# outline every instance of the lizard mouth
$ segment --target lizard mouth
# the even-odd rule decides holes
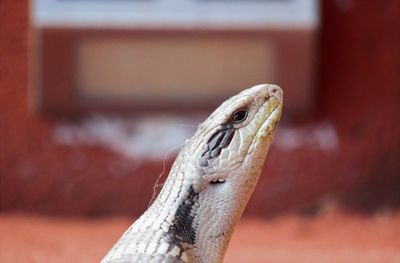
[[[274,133],[275,128],[280,118],[281,111],[282,107],[282,101],[278,101],[277,103],[270,112],[266,115],[265,119],[256,131],[250,143],[245,156],[247,156],[241,161],[240,166],[241,166],[246,158],[251,155],[252,152],[258,148],[256,144],[261,141],[263,140],[267,140],[269,139],[265,137],[272,137]],[[268,100],[266,100],[261,108],[262,108],[266,105],[265,104],[271,102]],[[266,150],[268,149],[268,145],[266,145]]]

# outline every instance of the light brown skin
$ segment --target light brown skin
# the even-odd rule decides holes
[[[222,262],[227,247],[235,226],[239,220],[257,182],[282,111],[283,91],[276,85],[261,84],[246,90],[229,99],[213,112],[207,120],[201,124],[193,137],[187,141],[176,159],[166,182],[158,197],[145,213],[130,227],[112,249],[102,262]]]

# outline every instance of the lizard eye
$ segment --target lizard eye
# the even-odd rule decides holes
[[[231,116],[230,119],[232,123],[237,124],[242,122],[246,119],[248,114],[247,109],[238,109],[240,110],[236,110]]]

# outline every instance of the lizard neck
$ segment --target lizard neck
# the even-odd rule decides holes
[[[196,213],[195,210],[198,206],[198,195],[185,175],[187,171],[185,162],[178,156],[160,193],[151,205],[128,229],[114,246],[104,260],[104,263],[113,258],[121,258],[130,255],[134,256],[139,255],[144,258],[150,255],[155,255],[172,261],[170,262],[203,262],[194,260],[189,251],[194,248],[196,236],[193,220]],[[159,262],[157,261],[150,261],[146,258],[146,262]]]
[[[153,255],[170,259],[174,262],[190,262],[194,263],[205,262],[222,262],[224,256],[235,226],[240,218],[257,181],[259,173],[250,177],[255,180],[247,180],[240,184],[235,184],[235,177],[244,175],[239,173],[230,177],[234,180],[228,180],[222,184],[214,187],[221,187],[217,190],[212,187],[202,187],[196,178],[201,177],[192,166],[191,162],[186,161],[180,154],[175,162],[167,179],[160,193],[152,204],[138,220],[128,229],[110,252],[108,257],[120,258],[129,255],[138,255],[142,258]],[[145,262],[154,262],[148,260]],[[220,194],[221,190],[224,194]]]
[[[247,174],[254,173],[249,180],[241,181],[240,185],[235,177],[240,177],[244,175],[239,172],[222,184],[213,186],[202,187],[196,179],[200,177],[189,161],[185,160],[184,150],[182,155],[178,157],[174,164],[162,190],[152,205],[134,225],[138,232],[150,232],[152,231],[142,231],[146,229],[159,232],[150,236],[151,238],[137,236],[143,242],[155,242],[159,244],[164,243],[168,250],[163,252],[172,256],[176,256],[183,261],[192,262],[222,262],[235,226],[239,220],[258,180],[260,169],[246,170]]]

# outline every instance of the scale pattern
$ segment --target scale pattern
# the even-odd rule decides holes
[[[217,263],[222,261],[235,225],[239,220],[248,201],[255,187],[282,111],[283,91],[276,85],[261,84],[245,90],[227,100],[219,107],[201,124],[193,137],[187,141],[176,158],[169,175],[159,195],[148,209],[128,229],[116,243],[102,261],[102,263],[127,263],[131,262],[166,263],[190,262],[195,263]],[[247,112],[238,119],[232,118],[235,112],[244,110]]]

